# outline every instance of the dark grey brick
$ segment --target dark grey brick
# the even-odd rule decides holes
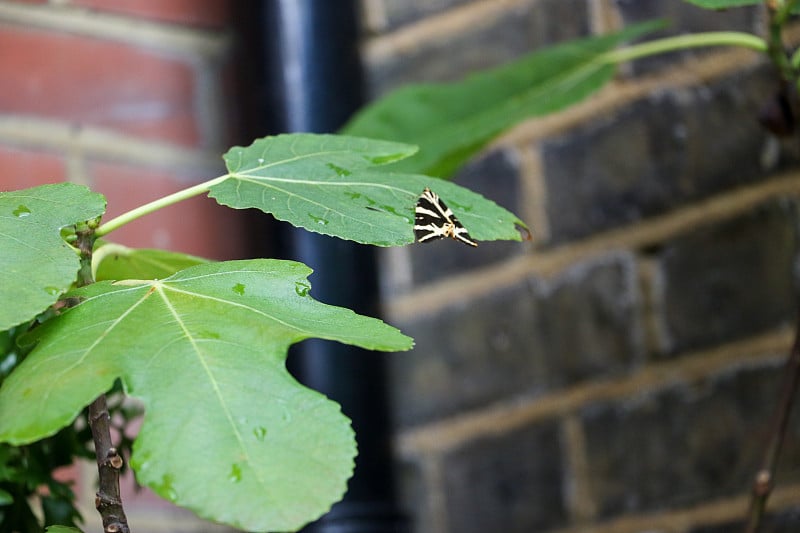
[[[638,312],[640,301],[636,278],[636,267],[632,255],[620,253],[599,260],[571,268],[552,285],[540,287],[543,301],[538,325],[542,348],[552,383],[568,384],[618,373],[638,364],[643,354],[643,341]]]
[[[386,26],[385,30],[391,30],[403,25],[417,21],[431,15],[443,12],[451,8],[475,2],[474,0],[382,0],[383,9],[386,20]]]
[[[763,519],[759,533],[797,533],[800,529],[800,507],[766,515]],[[719,525],[711,526],[703,526],[689,530],[689,533],[727,533],[744,531],[744,525],[743,521],[736,521]]]
[[[562,494],[562,459],[558,439],[557,424],[550,422],[543,425],[525,428],[494,438],[487,438],[469,443],[457,450],[448,453],[443,460],[444,486],[449,531],[464,533],[508,532],[528,533],[566,524],[566,512]]]
[[[526,248],[523,244],[513,241],[482,241],[476,249],[450,239],[446,239],[412,246],[409,250],[413,283],[417,284],[444,278],[454,274],[501,262],[511,257],[523,254]],[[521,195],[519,179],[519,169],[513,155],[504,150],[498,150],[491,153],[471,163],[460,172],[456,178],[456,182],[481,194],[518,215],[521,207]]]
[[[753,6],[724,10],[704,10],[683,0],[614,0],[625,25],[658,19],[662,19],[668,21],[668,27],[648,35],[647,40],[685,33],[695,33],[713,31],[733,31],[737,30],[752,33],[761,33],[759,12],[760,6]],[[688,56],[709,53],[712,48],[697,48],[658,55],[635,61],[632,67],[636,73],[648,73],[660,69]]]
[[[530,18],[530,31],[533,41],[532,48],[537,49],[571,40],[590,36],[591,32],[588,10],[588,2],[581,0],[541,0],[533,3]]]
[[[747,492],[761,456],[764,440],[777,397],[783,365],[758,368],[741,367],[694,385],[678,385],[668,390],[632,399],[628,403],[595,405],[585,409],[582,415],[586,433],[588,459],[593,493],[602,517],[609,517],[628,512],[639,512],[692,505],[707,500]],[[779,466],[779,482],[797,480],[800,474],[800,417],[793,416],[784,446],[784,453]]]
[[[518,394],[548,390],[593,377],[623,372],[638,361],[641,353],[640,330],[636,312],[638,297],[634,260],[631,255],[619,253],[577,266],[553,281],[531,279],[497,291],[469,303],[447,308],[433,316],[421,314],[400,328],[417,339],[417,349],[410,353],[398,355],[391,360],[393,397],[398,423],[408,425],[433,419]]]
[[[668,354],[750,335],[778,325],[794,316],[797,304],[794,275],[794,266],[798,249],[797,215],[795,203],[775,201],[737,218],[714,226],[700,229],[665,244],[659,256],[660,268],[663,329]]]
[[[412,82],[457,80],[472,72],[503,64],[536,49],[558,41],[572,39],[588,35],[588,20],[585,0],[546,0],[536,3],[535,9],[526,3],[513,7],[496,18],[490,19],[450,39],[422,43],[412,51],[387,58],[383,63],[365,65],[366,81],[369,94],[374,98],[393,88]]]
[[[547,213],[553,243],[568,241],[634,222],[724,190],[761,179],[773,170],[761,168],[761,154],[767,135],[759,126],[755,118],[762,100],[772,93],[772,73],[765,67],[730,76],[710,87],[668,91],[626,107],[612,116],[605,116],[583,125],[564,136],[542,143],[543,166],[548,198]],[[785,166],[793,161],[786,160],[777,164]]]
[[[524,283],[494,293],[469,304],[449,307],[434,315],[421,314],[408,323],[395,324],[416,340],[415,351],[398,355],[391,360],[392,397],[398,423],[408,425],[440,417],[512,394],[541,382],[544,377],[544,363],[536,354],[540,352],[535,333],[534,295]]]

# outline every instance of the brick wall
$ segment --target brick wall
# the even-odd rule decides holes
[[[224,173],[220,155],[231,143],[235,110],[229,106],[233,47],[229,3],[225,0],[116,0],[0,1],[0,190],[17,189],[66,180],[87,185],[108,197],[108,218],[169,193]],[[235,213],[206,198],[196,198],[153,214],[109,235],[109,239],[132,246],[165,248],[215,258],[240,257],[244,250]],[[134,520],[133,528],[143,531],[222,531],[144,492],[134,491],[130,477],[126,482],[126,508]],[[87,531],[101,529],[93,504],[97,470],[87,463],[80,485]]]
[[[228,118],[234,110],[226,107],[231,39],[228,2],[224,0],[180,1],[122,1],[68,0],[48,2],[0,2],[0,188],[21,188],[66,180],[85,184],[108,197],[107,219],[148,201],[223,173],[220,155],[230,145],[231,133]],[[197,198],[144,218],[120,230],[109,238],[132,246],[161,247],[217,258],[233,257],[242,251],[233,216],[211,200]]]
[[[534,244],[484,243],[474,250],[450,241],[383,252],[383,287],[388,318],[417,339],[415,351],[394,356],[391,387],[404,498],[419,532],[483,532],[704,533],[739,530],[790,344],[797,299],[799,173],[797,146],[779,142],[760,129],[754,116],[776,87],[770,68],[756,55],[743,50],[715,49],[650,58],[625,67],[613,85],[583,104],[555,116],[529,121],[503,136],[459,174],[458,180],[519,213],[534,228]],[[643,19],[666,17],[673,25],[660,34],[727,29],[759,32],[763,21],[757,8],[708,13],[676,0],[363,0],[365,32],[363,47],[369,89],[376,96],[406,81],[455,79],[473,69],[497,64],[551,42],[602,32]],[[765,532],[800,531],[800,415],[793,417]]]
[[[754,55],[736,50],[712,50],[641,61],[625,69],[613,86],[575,109],[516,127],[462,171],[459,180],[514,210],[534,226],[534,244],[484,243],[476,250],[448,242],[386,251],[382,256],[387,315],[417,339],[417,350],[393,358],[392,389],[404,491],[418,531],[625,532],[713,533],[730,530],[741,516],[792,334],[789,324],[795,311],[799,180],[796,150],[767,136],[752,118],[773,87],[770,70]],[[232,110],[225,105],[232,36],[227,1],[126,1],[54,0],[50,2],[0,2],[0,188],[18,188],[65,180],[87,184],[108,196],[110,215],[222,172],[219,154],[230,144]],[[375,96],[405,81],[454,79],[473,69],[494,65],[555,41],[606,31],[628,22],[663,16],[673,19],[673,31],[720,29],[759,30],[757,9],[705,13],[675,0],[363,0],[365,38],[363,50],[369,89]],[[209,200],[197,199],[134,223],[111,237],[129,245],[166,247],[221,259],[239,253],[235,218]],[[766,531],[791,531],[800,527],[800,420],[794,417]],[[136,521],[144,530],[212,530],[181,515],[160,527],[161,509],[145,498]]]

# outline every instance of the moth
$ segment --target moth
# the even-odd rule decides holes
[[[415,222],[414,229],[417,242],[425,242],[448,237],[474,247],[479,245],[472,239],[466,229],[444,203],[437,194],[426,187],[418,199],[415,211]]]

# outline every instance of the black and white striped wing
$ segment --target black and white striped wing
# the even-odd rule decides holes
[[[415,213],[415,235],[418,242],[429,242],[433,240],[450,237],[455,240],[471,246],[476,247],[477,243],[472,240],[467,231],[461,224],[450,209],[442,202],[438,195],[426,187],[417,202]]]

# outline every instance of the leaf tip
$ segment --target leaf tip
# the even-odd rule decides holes
[[[521,240],[528,241],[532,241],[533,237],[532,233],[529,228],[525,224],[520,221],[514,223],[515,228],[519,233]]]

